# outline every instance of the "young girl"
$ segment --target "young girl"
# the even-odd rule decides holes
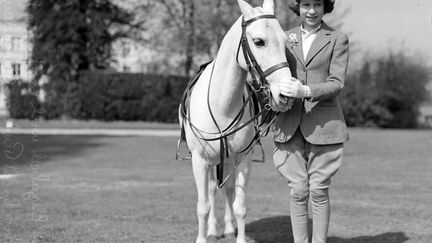
[[[330,216],[329,193],[330,179],[334,175],[341,165],[343,152],[343,143],[348,140],[348,134],[338,97],[344,85],[348,61],[348,52],[349,44],[347,36],[328,27],[322,20],[324,14],[332,12],[334,5],[334,0],[295,0],[289,8],[295,13],[300,16],[302,21],[300,26],[287,31],[286,55],[294,77],[291,82],[279,83],[282,95],[295,98],[291,109],[279,115],[274,126],[274,144],[273,157],[275,165],[280,174],[288,180],[288,184],[291,189],[290,213],[294,239],[295,243],[308,243],[308,199],[311,197],[313,226],[312,243],[326,242]]]

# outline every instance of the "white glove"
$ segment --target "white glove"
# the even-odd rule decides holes
[[[306,97],[306,93],[310,93],[310,88],[307,86],[303,85],[300,81],[295,78],[291,78],[290,81],[286,82],[279,82],[279,86],[280,92],[283,96],[295,98],[302,98]]]

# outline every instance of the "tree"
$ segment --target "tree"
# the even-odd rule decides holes
[[[421,104],[429,99],[429,94],[426,87],[430,79],[430,72],[428,67],[417,58],[412,58],[402,52],[397,53],[391,52],[389,54],[378,58],[366,60],[358,71],[353,72],[347,79],[346,85],[342,97],[342,104],[348,125],[355,126],[375,126],[387,128],[412,128],[418,126],[417,121],[419,114],[419,108]]]
[[[144,33],[143,43],[148,49],[157,50],[160,55],[158,60],[153,60],[161,65],[153,65],[158,68],[155,72],[168,72],[177,74],[181,73],[186,76],[190,75],[193,69],[197,67],[203,60],[207,60],[214,56],[216,50],[224,35],[229,28],[240,15],[236,1],[224,0],[151,0],[138,6],[146,6],[146,8],[139,8],[141,12],[137,14],[142,18],[147,20],[145,28],[149,30]]]
[[[426,88],[430,78],[430,72],[427,66],[418,59],[411,58],[401,52],[397,53],[391,53],[386,57],[377,59],[376,70],[377,89],[381,95],[377,101],[380,105],[387,108],[393,116],[393,119],[384,125],[386,127],[404,127],[409,128],[417,126],[417,119],[419,115],[419,106],[429,98],[429,95]]]
[[[214,57],[223,38],[228,30],[241,14],[236,0],[147,0],[136,5],[137,15],[142,19],[146,19],[145,27],[146,31],[142,33],[142,43],[147,49],[157,51],[158,55],[148,65],[154,67],[154,72],[161,73],[182,74],[188,77],[202,63]],[[283,0],[275,0],[276,8],[276,16],[280,22],[283,29],[288,29],[299,23],[299,19],[288,7],[289,1]],[[262,6],[262,0],[248,0],[254,6]],[[331,22],[336,23],[340,26],[342,22],[339,17]]]
[[[380,106],[377,101],[380,95],[376,87],[376,81],[374,78],[374,74],[371,67],[373,63],[367,59],[359,70],[348,75],[344,90],[343,89],[341,102],[345,117],[348,126],[366,126],[379,127],[393,118],[391,114],[385,107]]]
[[[133,15],[107,0],[67,0],[63,1],[47,0],[29,0],[26,9],[28,16],[28,26],[31,33],[31,40],[33,47],[30,63],[30,68],[35,75],[36,82],[44,75],[48,76],[49,82],[46,86],[47,102],[50,109],[55,109],[59,115],[71,109],[73,101],[69,100],[70,94],[76,91],[79,72],[83,70],[102,69],[108,69],[112,56],[111,44],[114,40],[127,36],[129,31],[135,27],[132,23],[134,19]]]

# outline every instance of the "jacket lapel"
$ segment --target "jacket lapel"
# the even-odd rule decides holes
[[[295,34],[298,41],[297,40],[297,44],[293,45],[288,44],[291,51],[296,57],[299,62],[304,66],[305,66],[305,60],[302,49],[302,37],[300,27],[297,27],[287,34],[289,35],[288,36],[293,33]]]
[[[311,47],[308,53],[306,60],[306,66],[310,63],[313,58],[327,45],[331,42],[331,30],[323,21],[321,29],[319,30],[315,39],[312,43]]]

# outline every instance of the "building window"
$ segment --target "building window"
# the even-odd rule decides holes
[[[20,38],[18,37],[12,37],[11,40],[11,51],[19,51],[21,49],[20,44]]]
[[[13,77],[20,77],[21,75],[21,65],[18,63],[12,63],[12,73]]]

